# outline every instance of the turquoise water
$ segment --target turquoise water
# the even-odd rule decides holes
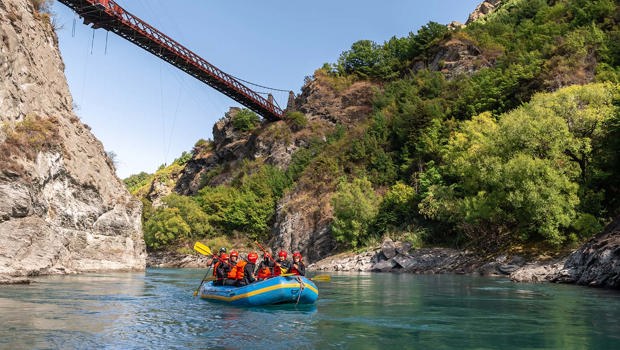
[[[120,273],[41,277],[33,286],[0,286],[0,349],[238,349],[547,349],[620,349],[620,292],[564,285],[538,284],[517,284],[504,279],[448,275],[334,274],[330,283],[317,283],[320,291],[319,301],[313,306],[280,306],[253,308],[240,308],[210,303],[192,296],[205,271],[190,269],[150,269],[143,273]]]

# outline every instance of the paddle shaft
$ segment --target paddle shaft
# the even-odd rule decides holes
[[[194,293],[194,296],[197,296],[198,293],[203,284],[210,272],[211,268],[211,266],[210,266],[207,271],[207,272],[201,281],[200,285],[199,286]]]
[[[275,263],[276,262],[273,258],[271,254],[267,252],[267,250],[257,241],[254,242],[258,245],[258,246],[263,252],[263,253],[269,257],[269,259]]]

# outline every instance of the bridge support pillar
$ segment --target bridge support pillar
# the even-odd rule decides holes
[[[293,91],[289,91],[289,93],[286,110],[289,111],[294,111],[295,109],[295,95]]]

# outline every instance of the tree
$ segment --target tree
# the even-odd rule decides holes
[[[331,226],[333,237],[339,242],[351,247],[355,248],[361,245],[369,238],[370,234],[368,230],[377,212],[377,198],[373,190],[372,185],[366,178],[357,178],[350,182],[342,181],[332,199],[332,204],[334,208],[334,219]]]
[[[352,45],[350,50],[343,52],[338,60],[338,66],[342,68],[343,72],[347,74],[356,74],[366,78],[374,76],[373,71],[379,63],[380,65],[382,59],[379,45],[370,40],[361,40],[356,42]]]
[[[155,250],[170,244],[178,238],[186,236],[191,232],[191,228],[189,226],[182,218],[178,208],[159,208],[154,213],[144,224],[144,237],[147,247]]]
[[[232,123],[234,128],[240,131],[250,131],[256,128],[260,123],[260,119],[258,115],[250,110],[246,108],[239,110],[232,118]]]
[[[567,228],[576,214],[576,207],[579,202],[576,183],[572,181],[577,173],[576,168],[568,160],[564,151],[573,140],[565,121],[552,113],[543,113],[533,105],[528,105],[501,116],[498,123],[489,113],[482,114],[469,121],[464,122],[460,130],[451,137],[443,152],[444,164],[441,168],[442,178],[452,179],[452,184],[441,184],[431,185],[421,203],[421,213],[439,218],[448,218],[463,229],[468,228],[468,233],[473,240],[495,238],[504,240],[509,238],[521,240],[534,239],[543,239],[553,244],[561,244],[566,237],[562,230]]]

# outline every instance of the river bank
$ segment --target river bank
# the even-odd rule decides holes
[[[620,218],[617,218],[601,232],[572,253],[562,257],[530,256],[523,254],[502,253],[484,256],[472,251],[447,248],[412,248],[411,244],[404,242],[395,242],[388,238],[383,241],[381,245],[360,253],[346,252],[334,255],[308,265],[307,270],[327,272],[332,271],[428,274],[462,274],[505,277],[517,282],[544,282],[567,283],[616,289],[620,289]],[[163,251],[149,253],[146,261],[147,267],[172,268],[205,268],[209,258],[198,254],[184,254]],[[0,284],[30,283],[28,278],[20,277],[0,276]]]
[[[482,256],[471,251],[446,248],[423,248],[413,249],[409,243],[403,242],[395,242],[388,238],[380,245],[359,253],[347,252],[336,254],[308,265],[306,269],[310,271],[337,272],[373,272],[427,274],[466,274],[488,276],[500,276],[507,277],[520,282],[538,282],[545,281],[548,276],[559,272],[563,266],[566,259],[534,259],[519,255],[500,254],[492,257]],[[147,258],[147,267],[172,268],[202,268],[206,266],[208,258],[201,255],[190,255],[171,252],[151,252]]]
[[[570,254],[554,257],[507,253],[499,253],[495,255],[482,255],[472,251],[447,248],[422,248],[412,249],[411,244],[404,242],[395,242],[388,238],[383,241],[381,245],[360,253],[346,252],[334,255],[308,265],[308,271],[380,272],[388,273],[437,274],[461,274],[504,277],[516,282],[536,283],[541,282],[567,283],[616,289],[620,289],[620,219],[616,219],[601,233]],[[203,256],[168,253],[163,252],[150,254],[147,260],[147,267],[158,267],[197,268],[206,266],[207,258]]]

